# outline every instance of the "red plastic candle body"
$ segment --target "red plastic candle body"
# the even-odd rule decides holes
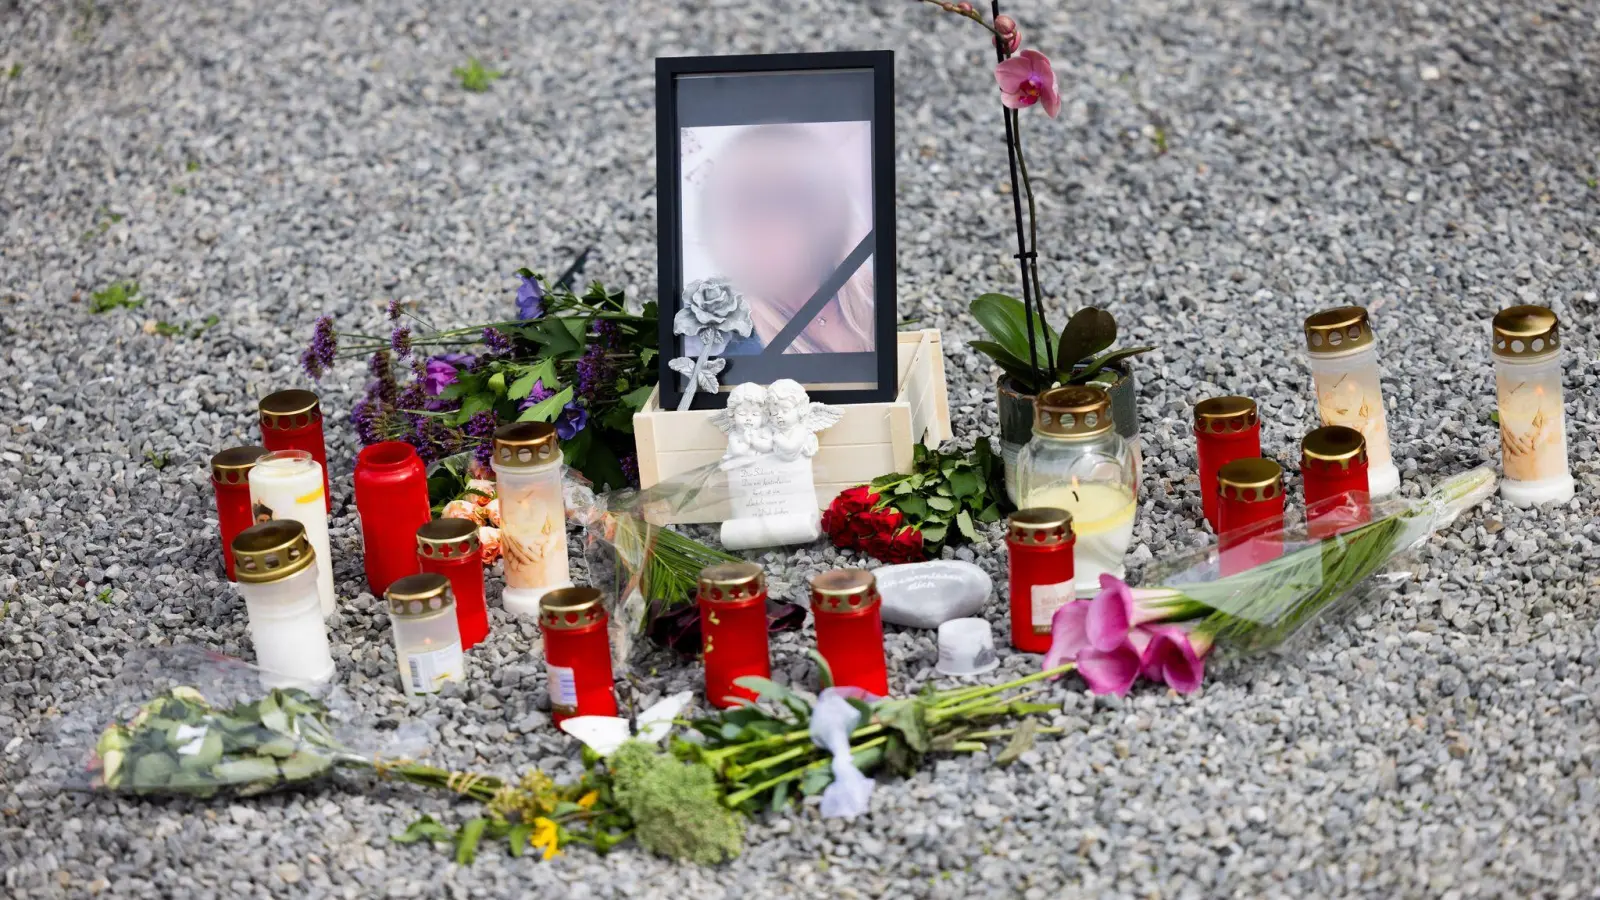
[[[1283,552],[1281,528],[1284,509],[1283,471],[1275,461],[1259,458],[1233,460],[1218,471],[1221,575],[1227,576],[1278,558]]]
[[[856,686],[880,698],[889,694],[880,597],[872,573],[859,569],[842,569],[823,573],[811,581],[811,604],[817,635],[818,652],[828,663],[835,686]]]
[[[1370,520],[1368,462],[1364,436],[1358,430],[1342,426],[1326,426],[1312,431],[1303,439],[1301,465],[1309,533],[1315,538],[1327,538],[1365,523]]]
[[[331,499],[322,416],[318,396],[309,391],[295,389],[275,392],[262,399],[258,405],[263,444],[269,451],[302,450],[309,452],[322,469],[325,506],[331,512]]]
[[[365,568],[371,593],[381,597],[391,584],[400,578],[420,572],[417,556],[416,532],[431,519],[425,468],[414,447],[402,442],[382,442],[363,448],[358,455],[354,478],[354,494],[361,525]]]
[[[250,498],[248,475],[257,460],[268,452],[263,446],[245,446],[226,449],[213,456],[211,466],[226,575],[230,581],[236,580],[232,544],[238,534],[255,523]]]
[[[1261,457],[1260,424],[1255,401],[1239,396],[1224,396],[1203,400],[1195,406],[1193,428],[1196,440],[1198,467],[1204,516],[1216,533],[1221,533],[1222,527],[1219,515],[1217,472],[1224,464],[1240,459]]]
[[[470,649],[488,636],[489,628],[485,597],[485,583],[481,548],[475,523],[468,519],[446,518],[428,522],[417,529],[415,537],[417,562],[422,572],[443,575],[450,581],[463,649]]]
[[[1011,641],[1013,647],[1024,652],[1046,653],[1051,643],[1051,622],[1056,610],[1075,599],[1074,538],[1071,515],[1065,510],[1043,507],[1016,511],[1009,520],[1008,541]]]
[[[574,716],[616,716],[618,710],[614,695],[610,648],[607,631],[607,616],[598,590],[586,587],[553,589],[540,599],[540,620],[544,638],[553,722],[557,723]]]
[[[725,709],[739,704],[732,698],[757,699],[756,693],[734,684],[736,679],[748,676],[770,677],[770,665],[766,603],[768,594],[761,566],[749,563],[726,563],[702,569],[698,579],[697,598],[700,614],[707,701]]]

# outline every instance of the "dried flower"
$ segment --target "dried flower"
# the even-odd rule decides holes
[[[535,276],[518,273],[522,281],[516,295],[516,301],[517,319],[522,320],[537,319],[543,315],[543,307],[544,289]]]
[[[1002,92],[1002,105],[1012,109],[1020,109],[1042,102],[1046,114],[1052,118],[1057,117],[1061,102],[1053,70],[1047,57],[1037,51],[1028,49],[998,64],[995,70],[995,76]]]
[[[616,369],[611,364],[604,348],[598,343],[593,343],[586,348],[584,353],[575,364],[576,380],[576,391],[580,396],[591,398],[610,386]]]
[[[391,336],[391,346],[396,356],[401,359],[407,359],[411,354],[411,333],[409,328],[405,326],[398,326],[393,329]]]
[[[488,353],[493,356],[501,356],[509,354],[513,348],[510,337],[494,327],[485,327],[482,333],[482,339]]]
[[[312,341],[301,357],[302,367],[311,378],[318,379],[333,366],[337,350],[337,336],[334,330],[331,316],[320,316],[315,323]]]

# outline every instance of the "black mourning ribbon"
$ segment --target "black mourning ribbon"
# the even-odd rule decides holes
[[[873,252],[875,244],[874,237],[875,231],[870,231],[783,328],[762,351],[762,356],[782,354],[840,290]]]

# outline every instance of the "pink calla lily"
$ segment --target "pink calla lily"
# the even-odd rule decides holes
[[[1089,601],[1085,621],[1088,640],[1095,650],[1109,652],[1127,641],[1130,629],[1136,624],[1132,590],[1122,581],[1108,574],[1102,574],[1100,578],[1101,590]]]
[[[1141,631],[1124,634],[1124,642],[1107,652],[1090,647],[1082,650],[1077,657],[1078,671],[1093,693],[1125,696],[1142,671],[1148,635]]]
[[[1142,674],[1150,680],[1163,681],[1172,689],[1181,694],[1191,694],[1200,688],[1204,674],[1204,659],[1211,646],[1209,636],[1195,633],[1180,625],[1158,625],[1139,629],[1150,636],[1141,661]]]
[[[1055,118],[1060,111],[1061,101],[1052,67],[1048,58],[1038,51],[1027,49],[998,64],[995,70],[995,76],[1002,93],[1002,105],[1018,110],[1041,102],[1048,117]]]
[[[1077,659],[1081,651],[1089,646],[1086,621],[1089,605],[1087,601],[1074,600],[1057,609],[1053,615],[1051,628],[1052,636],[1051,644],[1044,658],[1043,666],[1046,670],[1056,668],[1066,663]]]

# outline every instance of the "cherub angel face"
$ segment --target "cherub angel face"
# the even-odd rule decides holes
[[[762,428],[766,422],[766,411],[760,400],[747,400],[735,404],[731,398],[729,404],[733,422],[736,427],[747,432],[753,432]]]
[[[790,429],[799,424],[805,401],[798,401],[794,398],[780,393],[774,393],[768,396],[766,407],[766,414],[774,427],[781,431]]]

